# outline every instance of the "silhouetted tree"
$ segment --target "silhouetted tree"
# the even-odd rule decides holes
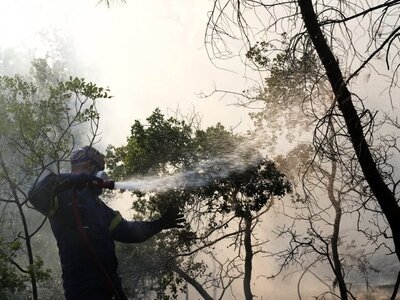
[[[366,181],[388,223],[392,233],[397,255],[400,258],[400,226],[397,218],[400,209],[398,205],[396,186],[385,178],[384,170],[380,164],[375,147],[371,151],[375,114],[365,108],[364,102],[349,90],[350,84],[363,69],[373,69],[380,54],[384,49],[388,68],[393,66],[388,89],[393,91],[397,78],[395,74],[398,65],[398,57],[390,55],[397,47],[398,20],[393,17],[399,6],[399,1],[388,1],[384,3],[375,3],[361,4],[349,1],[332,4],[303,0],[293,1],[257,2],[245,1],[215,1],[209,19],[206,36],[210,56],[224,58],[234,53],[229,48],[229,40],[239,36],[245,43],[247,49],[262,35],[267,37],[267,43],[271,46],[268,50],[271,54],[282,48],[279,43],[282,35],[288,43],[288,51],[293,57],[307,53],[316,53],[325,72],[320,75],[326,76],[335,99],[333,105],[326,113],[324,120],[317,124],[316,133],[321,134],[320,141],[326,141],[331,137],[324,134],[327,122],[332,122],[336,129],[334,137],[346,136],[352,145],[354,153]],[[363,41],[357,39],[358,30],[368,34]],[[344,149],[337,149],[338,154]],[[358,29],[352,31],[352,26]]]
[[[21,287],[20,280],[30,279],[32,299],[38,299],[38,282],[49,278],[49,270],[39,255],[40,251],[33,249],[33,241],[47,219],[43,217],[33,216],[34,212],[30,209],[27,197],[28,190],[41,176],[49,171],[59,172],[68,158],[76,142],[74,135],[79,133],[78,126],[90,125],[87,135],[92,142],[96,139],[99,117],[95,105],[96,98],[108,98],[107,91],[91,83],[86,83],[83,79],[73,78],[63,81],[55,78],[51,68],[45,60],[35,60],[33,64],[33,80],[29,81],[18,75],[12,77],[4,76],[0,77],[0,180],[1,186],[0,193],[1,223],[12,221],[11,225],[3,228],[5,235],[0,244],[0,250],[2,261],[7,267],[2,275],[18,276],[15,282],[16,286],[1,285],[0,290],[10,288]],[[14,217],[11,220],[5,216],[12,213]],[[6,249],[11,247],[11,251]]]

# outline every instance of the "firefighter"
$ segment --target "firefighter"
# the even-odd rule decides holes
[[[159,219],[152,221],[126,221],[119,212],[112,209],[99,199],[102,188],[96,188],[93,183],[102,180],[94,175],[99,171],[105,170],[104,156],[93,147],[87,146],[73,152],[71,156],[71,173],[57,174],[51,173],[32,187],[29,193],[29,200],[36,209],[48,216],[53,233],[56,239],[61,263],[64,292],[67,300],[109,300],[114,299],[123,300],[127,299],[122,289],[121,280],[117,272],[118,263],[115,252],[115,241],[130,243],[137,243],[145,241],[162,230],[166,229],[183,227],[184,217],[175,209],[169,209]]]

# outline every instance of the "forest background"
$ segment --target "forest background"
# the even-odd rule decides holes
[[[301,16],[310,12],[309,0],[270,4],[249,1],[192,3],[177,1],[147,3],[46,1],[36,3],[18,1],[3,5],[1,65],[2,76],[2,132],[1,179],[3,184],[1,221],[5,224],[1,237],[2,289],[4,297],[16,291],[21,297],[48,298],[61,297],[59,270],[54,242],[26,201],[26,190],[45,170],[62,171],[71,149],[89,141],[108,154],[108,171],[118,180],[135,178],[149,182],[149,175],[162,177],[196,171],[194,189],[173,189],[163,193],[145,190],[141,193],[110,194],[107,201],[129,218],[155,218],[169,201],[179,205],[189,217],[186,230],[163,235],[144,245],[125,248],[121,245],[123,275],[131,297],[183,297],[184,292],[207,299],[258,298],[288,299],[318,297],[322,299],[376,297],[395,297],[399,271],[397,239],[398,225],[397,106],[397,1],[359,5],[348,2],[338,5],[325,3],[315,6],[320,24],[303,24]],[[331,58],[318,37],[320,27],[334,54]],[[381,178],[389,194],[378,195],[385,188],[373,188],[377,177]],[[371,154],[376,171],[363,161],[367,152]],[[351,117],[345,103],[355,102],[355,115]],[[154,256],[170,262],[160,269]],[[146,256],[149,248],[158,255]],[[169,147],[155,141],[170,141]],[[55,250],[43,254],[42,247]],[[351,123],[355,116],[361,123]],[[334,70],[336,61],[341,71]],[[156,249],[169,249],[160,254]]]

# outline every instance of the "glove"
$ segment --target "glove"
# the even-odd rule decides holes
[[[79,191],[86,187],[91,188],[95,187],[94,182],[99,181],[99,182],[103,181],[103,180],[95,176],[90,175],[83,173],[79,173],[81,174],[71,174],[71,175],[68,180],[70,186],[75,188]]]
[[[81,190],[86,187],[90,188],[94,188],[95,186],[95,182],[100,182],[104,181],[102,179],[95,176],[86,174],[85,173],[81,173],[79,174],[68,174],[68,176],[64,177],[62,181],[60,183],[55,189],[56,193],[73,188],[78,189],[76,190]]]
[[[177,207],[169,206],[167,210],[163,213],[159,221],[163,229],[179,228],[183,228],[184,224],[183,223],[185,222],[184,215],[176,208]]]
[[[81,190],[86,187],[90,188],[94,188],[95,187],[94,183],[96,182],[100,182],[104,181],[102,179],[92,175],[89,175],[85,173],[81,173],[79,174],[71,174],[69,177],[68,181],[68,185],[71,187],[75,187],[77,190]]]

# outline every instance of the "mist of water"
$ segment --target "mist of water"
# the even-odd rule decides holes
[[[158,176],[151,176],[136,178],[132,178],[126,181],[119,182],[115,182],[115,188],[119,189],[148,192],[163,192],[177,188],[193,188],[205,186],[209,184],[216,179],[222,179],[227,177],[234,173],[240,173],[251,167],[256,165],[261,161],[262,157],[259,150],[261,145],[258,138],[246,142],[242,143],[230,152],[224,155],[205,160],[194,165],[192,169],[170,175]]]

